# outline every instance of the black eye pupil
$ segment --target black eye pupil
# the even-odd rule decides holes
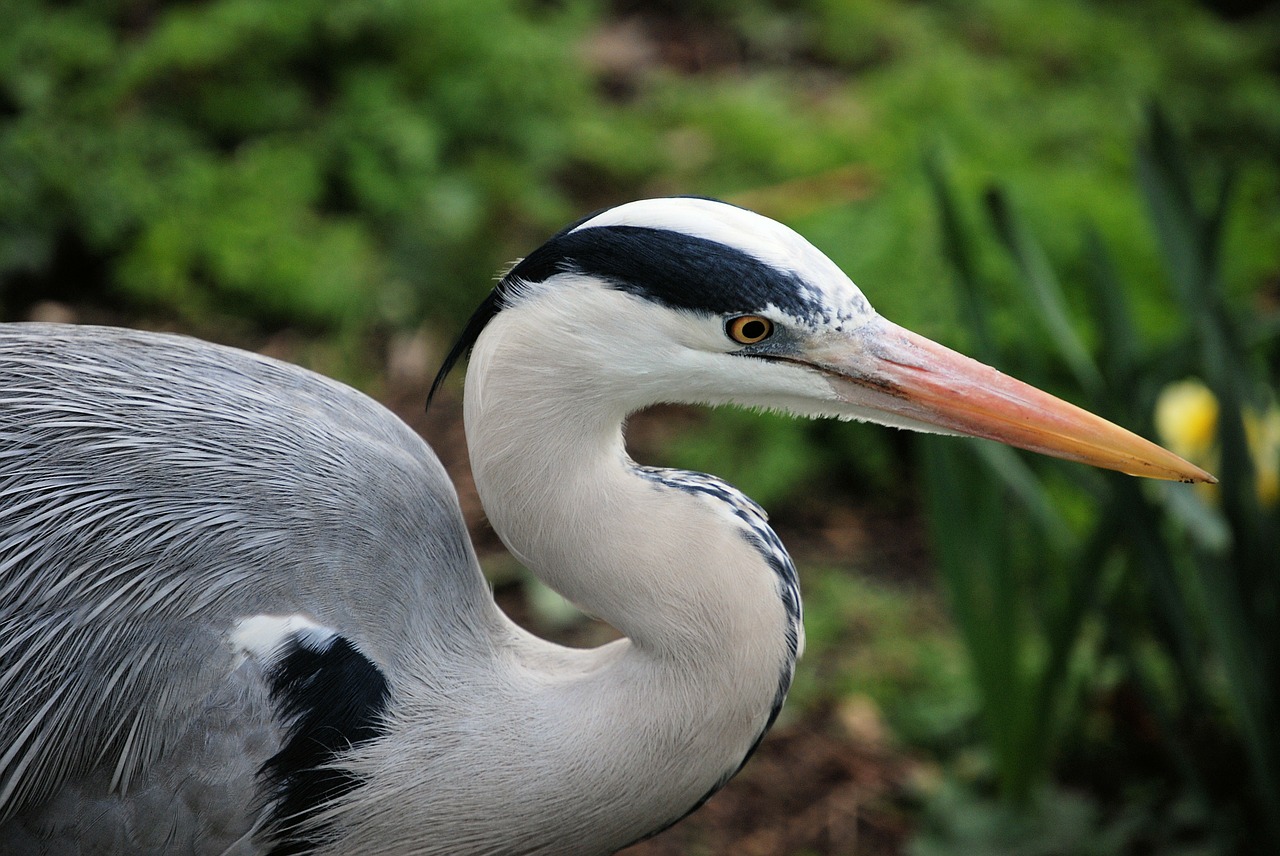
[[[743,338],[753,340],[763,338],[767,331],[765,324],[759,320],[753,320],[745,322],[739,330]]]

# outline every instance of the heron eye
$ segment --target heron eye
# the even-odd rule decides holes
[[[738,343],[746,345],[755,344],[767,338],[772,334],[774,327],[773,323],[768,319],[757,315],[745,315],[730,319],[726,324],[726,331],[729,337]]]

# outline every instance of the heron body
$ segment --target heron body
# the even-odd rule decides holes
[[[512,553],[551,586],[625,636],[596,650],[565,649],[527,633],[498,610],[476,561],[449,480],[429,447],[393,415],[359,392],[295,366],[186,338],[113,329],[29,324],[0,325],[0,853],[606,854],[664,828],[692,810],[738,771],[780,710],[803,641],[799,595],[792,563],[755,503],[712,476],[639,466],[626,455],[622,427],[628,415],[655,402],[727,403],[981,436],[1136,473],[1171,478],[1209,478],[1164,450],[883,321],[839,269],[795,233],[761,216],[709,200],[675,199],[626,204],[570,226],[511,270],[477,312],[444,370],[470,348],[464,411],[473,472],[488,518]]]

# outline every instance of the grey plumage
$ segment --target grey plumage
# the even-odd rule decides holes
[[[55,794],[63,795],[16,828],[68,822],[90,810],[65,811],[67,801],[96,788],[100,828],[157,835],[150,825],[171,817],[175,853],[197,837],[209,851],[246,833],[255,813],[254,775],[281,740],[256,663],[234,664],[226,632],[243,615],[305,613],[341,628],[395,676],[405,641],[395,633],[426,618],[407,614],[445,603],[452,612],[487,596],[458,520],[451,486],[433,455],[416,435],[371,400],[335,382],[268,359],[179,337],[97,328],[0,325],[0,640],[0,820],[29,812]],[[143,823],[127,824],[130,801],[166,803]],[[177,780],[138,780],[164,754]],[[394,533],[405,550],[391,556],[386,533]],[[222,804],[226,817],[212,817],[208,807]],[[199,812],[180,810],[185,801],[204,806]],[[92,771],[95,781],[68,786]]]

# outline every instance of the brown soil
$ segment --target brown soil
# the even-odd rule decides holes
[[[786,854],[859,854],[863,856],[886,856],[901,853],[910,831],[909,819],[900,803],[911,765],[908,760],[884,747],[858,742],[833,733],[833,726],[817,716],[771,732],[741,773],[697,812],[664,833],[623,851],[628,856],[691,856],[695,854],[733,854],[737,856],[782,856]]]

